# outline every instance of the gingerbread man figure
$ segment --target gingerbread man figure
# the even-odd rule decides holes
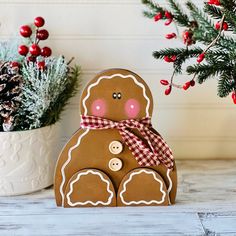
[[[56,168],[55,174],[54,189],[57,206],[74,207],[137,206],[146,206],[169,205],[175,202],[177,183],[177,176],[175,162],[171,150],[161,136],[151,125],[151,118],[153,110],[153,100],[150,90],[144,80],[134,73],[130,71],[122,69],[110,69],[100,73],[91,81],[88,84],[82,93],[80,106],[81,116],[81,127],[71,138],[62,151],[59,157]]]

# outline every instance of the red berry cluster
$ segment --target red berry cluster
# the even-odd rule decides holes
[[[182,35],[183,40],[184,44],[187,44],[185,45],[189,46],[195,43],[195,41],[193,37],[193,33],[191,29],[187,29],[189,30],[185,30]]]
[[[175,62],[177,58],[178,57],[174,55],[172,56],[166,56],[165,55],[164,60],[169,63],[174,62]]]
[[[156,21],[156,22],[162,19],[166,19],[166,22],[164,24],[167,26],[171,24],[173,20],[173,16],[170,12],[166,11],[165,10],[164,14],[161,12],[157,13],[154,17],[154,21]]]
[[[168,80],[161,80],[160,83],[164,86],[168,86],[166,90],[165,91],[165,95],[169,95],[170,94],[172,90],[172,86],[174,85],[170,84]],[[192,80],[186,82],[182,87],[182,89],[187,90],[191,87],[195,86],[195,82],[193,78]]]
[[[49,32],[45,29],[38,29],[44,26],[45,22],[44,18],[40,17],[36,17],[34,20],[34,24],[37,28],[36,27],[36,32],[33,40],[31,37],[32,35],[32,30],[30,26],[26,25],[20,27],[20,35],[26,38],[30,38],[30,39],[32,43],[29,47],[25,45],[20,45],[18,48],[18,53],[21,55],[26,57],[28,61],[32,62],[36,62],[37,56],[41,56],[45,58],[51,56],[52,52],[52,50],[48,47],[39,48],[39,42],[45,40],[49,37]],[[38,68],[42,70],[45,69],[45,61],[43,60],[37,63]]]
[[[222,30],[227,31],[228,30],[228,26],[227,22],[223,22],[222,26]],[[215,28],[218,30],[220,30],[221,24],[221,22],[219,21],[215,24]]]
[[[172,87],[167,80],[161,80],[160,83],[165,86],[169,86],[168,87],[165,91],[165,95],[169,95],[171,92],[172,91]]]
[[[193,80],[189,80],[191,81],[187,81],[183,86],[183,89],[186,90],[187,90],[191,87],[195,86],[195,81]]]

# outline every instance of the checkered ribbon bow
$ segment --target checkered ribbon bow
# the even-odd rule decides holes
[[[99,117],[81,115],[81,127],[90,129],[94,130],[101,129],[112,129],[116,128],[121,135],[123,140],[129,148],[135,158],[140,166],[156,166],[161,163],[165,165],[169,169],[173,169],[174,164],[172,152],[166,143],[160,135],[152,129],[151,121],[150,117],[146,117],[139,120],[133,119],[124,120],[117,122],[107,119]],[[130,129],[137,129],[145,140],[147,141],[148,145],[141,139],[133,133]]]

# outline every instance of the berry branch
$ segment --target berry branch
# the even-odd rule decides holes
[[[45,20],[41,17],[36,17],[34,20],[34,24],[36,28],[36,30],[33,40],[32,38],[32,34],[33,32],[30,26],[26,25],[20,27],[20,35],[23,37],[28,38],[31,45],[29,48],[27,45],[20,45],[18,48],[18,53],[23,56],[26,57],[27,61],[30,62],[34,63],[37,61],[37,65],[39,69],[43,70],[46,68],[45,61],[44,59],[36,61],[38,60],[36,59],[46,58],[51,56],[52,52],[50,48],[46,47],[40,48],[39,43],[44,40],[48,39],[49,35],[48,31],[45,29],[39,29],[45,24]]]
[[[156,23],[161,20],[165,20],[165,25],[170,25],[173,21],[177,27],[186,27],[183,31],[181,39],[185,45],[185,48],[169,48],[156,51],[152,55],[157,59],[162,59],[168,63],[173,63],[173,72],[169,80],[160,80],[161,84],[168,87],[165,91],[166,96],[170,94],[172,90],[172,87],[180,89],[187,90],[195,85],[195,81],[201,83],[213,76],[218,78],[218,95],[221,97],[225,97],[232,92],[233,101],[236,105],[236,70],[235,66],[236,62],[236,42],[234,36],[228,34],[226,35],[222,32],[229,31],[236,32],[236,0],[208,0],[205,4],[204,10],[200,9],[189,0],[186,4],[189,13],[184,12],[177,0],[167,0],[170,6],[170,10],[155,3],[151,0],[142,0],[143,4],[149,8],[149,11],[145,11],[144,15],[150,18],[153,18]],[[188,66],[186,70],[188,74],[193,75],[192,79],[181,85],[174,82],[176,74],[182,73],[182,67],[185,62],[192,58],[196,58],[196,64]],[[178,31],[169,33],[164,37],[168,40],[175,40],[177,37]],[[201,43],[205,45],[205,49],[192,46],[197,43]]]

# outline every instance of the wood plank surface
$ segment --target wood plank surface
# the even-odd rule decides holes
[[[17,235],[23,236],[46,235],[154,235],[236,235],[236,160],[227,161],[219,160],[205,160],[201,161],[193,160],[177,161],[179,183],[177,201],[175,205],[167,207],[135,207],[113,208],[89,208],[71,209],[57,208],[55,204],[52,187],[29,195],[0,198],[0,236]]]

